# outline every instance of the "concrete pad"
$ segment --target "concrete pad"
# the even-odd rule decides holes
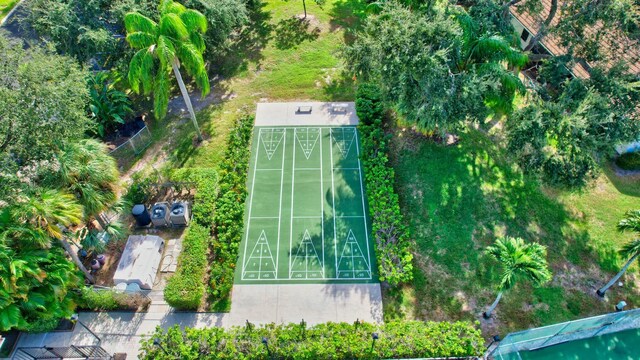
[[[355,104],[352,102],[293,102],[289,103],[258,103],[256,113],[255,126],[334,126],[357,125],[359,121],[355,111]],[[307,113],[298,111],[299,107],[311,107],[311,112]],[[344,108],[344,112],[335,111],[335,108]]]
[[[359,320],[376,323],[381,323],[383,319],[381,290],[379,284],[284,284],[280,285],[235,285],[233,289],[232,306],[230,315],[232,324],[240,322],[240,318],[246,319],[255,324],[276,323],[298,323],[303,319],[310,325],[328,322],[352,322]]]

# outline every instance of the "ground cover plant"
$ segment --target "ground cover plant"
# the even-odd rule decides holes
[[[377,325],[366,323],[327,323],[309,327],[303,322],[299,324],[278,325],[272,324],[259,327],[249,323],[244,327],[235,327],[227,330],[217,327],[201,329],[188,328],[183,331],[178,325],[174,326],[165,331],[158,327],[149,339],[142,341],[140,359],[224,359],[228,358],[241,359],[320,359],[354,359],[457,357],[480,356],[484,350],[484,342],[479,331],[469,322],[432,322],[404,321]],[[161,347],[154,345],[154,341],[158,341]],[[378,336],[376,340],[371,337],[374,333]]]

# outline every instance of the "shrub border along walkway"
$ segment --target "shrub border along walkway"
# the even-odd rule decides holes
[[[361,84],[358,89],[356,96],[356,111],[360,121],[359,130],[362,135],[362,157],[365,173],[365,185],[369,204],[369,208],[372,224],[372,234],[375,239],[380,281],[385,281],[393,286],[413,280],[413,268],[412,263],[413,255],[410,250],[411,242],[404,218],[400,210],[398,195],[394,189],[395,179],[394,169],[388,165],[387,146],[387,138],[382,127],[382,121],[384,114],[384,108],[379,89],[373,85],[367,84]]]
[[[205,292],[205,281],[208,258],[208,251],[213,225],[211,220],[215,209],[215,200],[218,195],[218,178],[217,173],[214,169],[202,168],[178,169],[171,177],[176,180],[190,180],[196,183],[197,188],[192,209],[193,220],[186,232],[182,245],[183,249],[178,258],[178,263],[175,274],[170,277],[164,290],[164,299],[171,306],[179,310],[198,310],[202,302]]]
[[[229,135],[225,157],[219,168],[220,174],[219,187],[220,191],[215,201],[216,211],[213,218],[215,235],[212,239],[211,247],[213,260],[210,266],[209,295],[214,309],[219,310],[225,310],[229,308],[230,293],[233,286],[233,280],[240,242],[242,238],[243,230],[245,201],[247,194],[246,184],[250,154],[250,147],[253,130],[254,116],[246,115],[239,119]]]
[[[186,328],[184,332],[177,325],[165,330],[159,328],[147,339],[142,341],[141,346],[140,358],[152,360],[175,359],[267,359],[358,359],[456,357],[480,356],[484,350],[484,341],[479,330],[468,322],[432,322],[406,321],[375,325],[364,323],[326,323],[307,328],[306,323],[279,325],[271,324],[259,327],[249,323],[243,327],[234,327],[227,329],[216,327],[202,329]],[[159,340],[161,347],[153,345],[155,339]],[[375,332],[377,339],[372,339]]]

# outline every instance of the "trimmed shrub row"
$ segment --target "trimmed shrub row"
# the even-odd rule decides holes
[[[254,327],[251,323],[244,327],[235,327],[227,330],[217,327],[202,329],[186,328],[184,332],[176,325],[165,331],[158,327],[155,333],[141,342],[141,359],[157,360],[172,359],[338,359],[420,358],[481,356],[483,350],[483,340],[480,331],[469,322],[430,322],[409,321],[405,322],[391,322],[380,326],[366,323],[327,323],[308,328],[305,323],[281,325],[272,324],[261,327]],[[153,340],[158,338],[161,346],[154,346]],[[373,342],[372,333],[377,333],[378,339]],[[266,347],[263,338],[267,340]]]
[[[178,310],[197,310],[202,302],[205,291],[205,281],[208,258],[209,243],[211,238],[215,200],[218,194],[218,175],[214,169],[206,168],[187,168],[177,170],[170,175],[173,181],[190,181],[196,183],[196,192],[192,209],[192,222],[183,239],[182,248],[175,274],[168,281],[164,293],[164,298],[167,303]]]
[[[212,302],[216,303],[228,299],[232,287],[235,268],[238,255],[238,248],[242,237],[243,229],[244,204],[247,193],[246,184],[250,151],[249,145],[251,140],[254,118],[248,115],[239,119],[229,135],[227,148],[224,159],[219,169],[220,175],[219,187],[220,191],[215,203],[216,209],[214,217],[214,228],[215,236],[212,242],[213,262],[210,267],[210,284],[209,291]]]
[[[413,277],[412,256],[410,249],[411,243],[408,230],[400,210],[398,196],[394,189],[395,177],[394,169],[388,165],[387,146],[388,139],[382,128],[383,106],[379,90],[370,84],[364,84],[359,87],[356,97],[356,110],[360,120],[359,130],[362,141],[362,159],[365,172],[365,180],[370,213],[372,220],[372,234],[376,242],[376,250],[380,279],[394,286],[400,283],[411,281]]]
[[[135,311],[147,308],[150,303],[150,299],[138,293],[128,293],[118,292],[111,290],[96,290],[91,287],[85,287],[81,289],[80,296],[78,300],[78,309],[94,311],[102,311],[125,310]]]
[[[168,281],[164,293],[164,298],[167,303],[175,308],[183,310],[197,310],[203,298],[205,291],[205,284],[203,281],[206,275],[209,242],[211,237],[209,228],[201,225],[194,221],[189,227],[186,234],[183,239],[182,250],[178,258],[178,265],[175,273]]]

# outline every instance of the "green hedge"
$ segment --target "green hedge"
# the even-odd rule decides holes
[[[622,154],[615,159],[615,163],[622,169],[631,171],[640,170],[640,152],[628,152]]]
[[[412,254],[410,250],[411,243],[405,221],[400,211],[398,196],[394,189],[395,173],[392,167],[388,165],[387,148],[387,140],[382,127],[382,118],[383,111],[380,94],[370,85],[361,85],[361,89],[357,92],[356,109],[360,119],[359,129],[362,141],[362,157],[365,173],[365,180],[370,213],[372,220],[372,233],[375,240],[380,280],[385,281],[392,285],[410,281],[413,279]]]
[[[170,277],[164,290],[164,298],[167,303],[175,308],[185,310],[197,310],[203,298],[205,291],[205,282],[202,280],[205,279],[208,260],[208,252],[210,237],[210,229],[193,221],[189,227],[186,234],[183,239],[182,250],[178,259],[178,266],[174,275]]]
[[[238,253],[238,248],[242,237],[243,229],[244,204],[247,193],[246,184],[250,151],[249,147],[252,134],[254,117],[250,116],[245,116],[239,119],[229,136],[227,149],[225,153],[225,158],[220,166],[219,194],[216,200],[216,212],[214,216],[214,228],[215,236],[211,245],[214,261],[210,267],[210,283],[209,292],[213,303],[227,300],[233,284],[233,279]]]
[[[96,311],[105,311],[124,310],[135,311],[147,308],[150,303],[150,299],[140,294],[134,293],[124,293],[108,289],[100,290],[93,289],[92,287],[83,287],[78,300],[78,309]]]
[[[186,328],[184,332],[176,325],[165,331],[158,327],[154,334],[141,342],[140,358],[149,360],[180,359],[366,359],[393,358],[456,357],[480,356],[484,351],[482,334],[473,324],[466,322],[428,322],[408,321],[406,322],[392,322],[381,325],[376,325],[365,323],[326,323],[309,328],[305,324],[271,325],[256,327],[250,324],[244,327],[235,327],[227,330],[217,327],[201,329]],[[372,335],[375,331],[378,335],[378,340],[372,345]],[[263,337],[268,340],[269,354],[262,341]],[[162,347],[153,345],[153,339],[159,339]]]

